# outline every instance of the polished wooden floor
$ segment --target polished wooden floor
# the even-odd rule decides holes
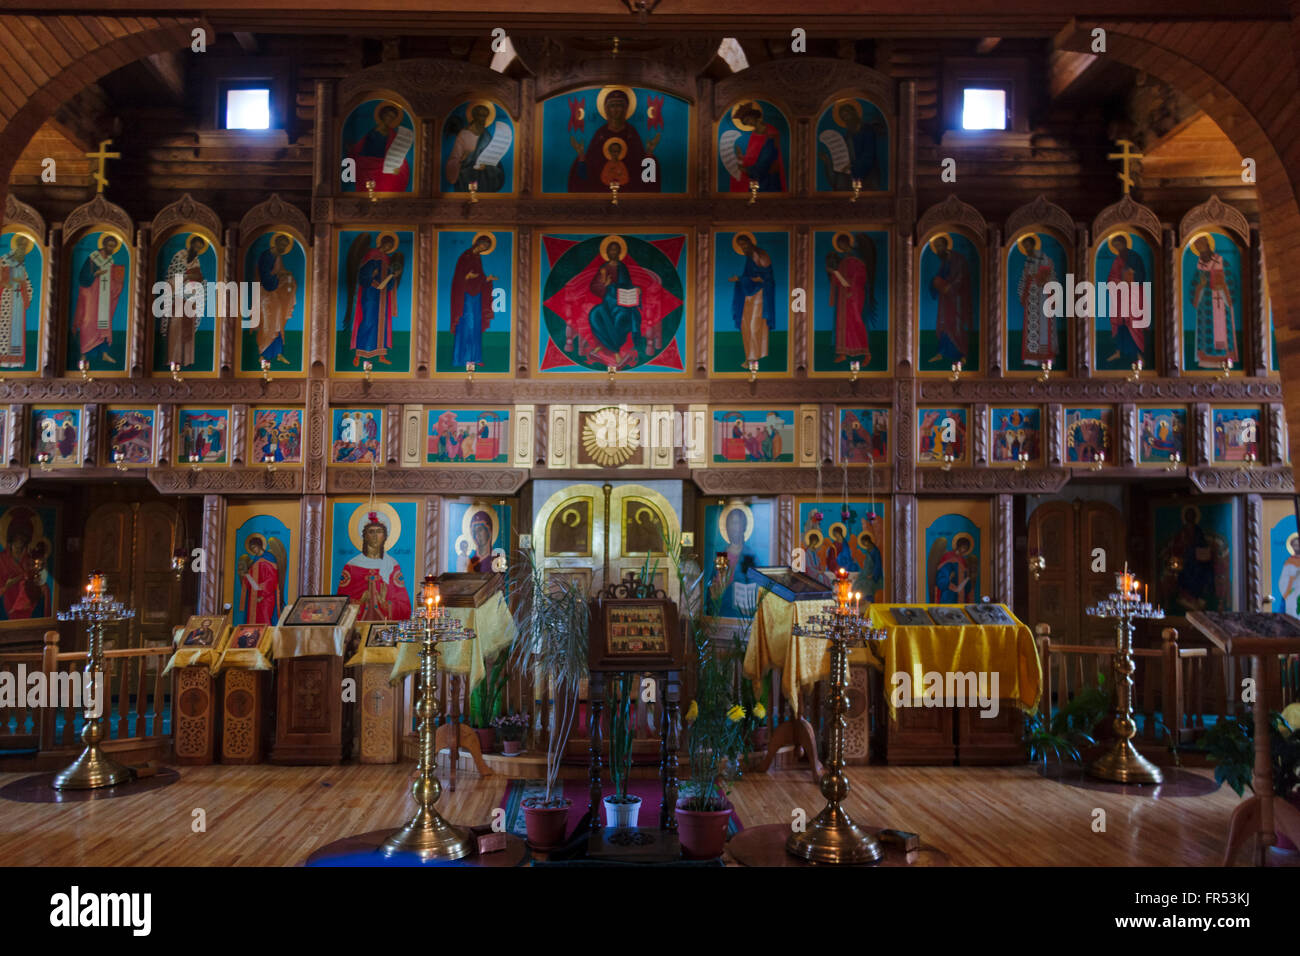
[[[0,863],[7,865],[296,865],[320,847],[339,838],[401,823],[411,809],[406,784],[412,764],[331,767],[217,766],[180,768],[181,781],[163,789],[127,797],[70,804],[28,804],[0,801]],[[861,822],[919,832],[923,841],[945,851],[954,865],[1217,866],[1231,813],[1239,798],[1225,787],[1205,796],[1155,799],[1085,790],[1044,779],[1031,768],[849,767],[852,790],[847,807]],[[806,772],[784,770],[765,775],[745,775],[731,794],[745,824],[788,823],[796,807],[814,815],[823,801]],[[505,790],[506,779],[461,773],[456,794],[444,791],[438,809],[454,823],[487,823]],[[1093,832],[1094,808],[1106,810],[1106,832]],[[206,818],[206,832],[193,832],[196,809]],[[0,773],[0,787],[23,775]]]

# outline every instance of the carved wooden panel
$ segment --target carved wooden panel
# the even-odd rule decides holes
[[[303,546],[300,550],[299,594],[329,593],[333,591],[333,582],[324,582],[324,546],[314,546],[314,543],[324,542],[325,500],[322,495],[303,495],[300,510],[303,533],[302,538]]]
[[[7,405],[4,427],[4,462],[6,466],[19,466],[26,460],[23,456],[24,446],[24,438],[29,428],[28,422],[25,415],[25,406],[18,404]]]
[[[814,460],[814,464],[821,464],[828,465],[835,461],[837,457],[835,446],[839,433],[838,413],[835,404],[824,404],[819,406],[820,414],[820,441],[816,444],[819,448],[819,458]]]
[[[1045,407],[1044,433],[1046,437],[1045,452],[1045,464],[1050,468],[1061,467],[1064,461],[1064,410],[1062,404],[1050,404]]]
[[[767,98],[779,103],[798,116],[814,117],[827,100],[837,94],[860,92],[875,103],[892,123],[896,100],[895,83],[889,76],[848,60],[800,55],[760,63],[716,82],[712,103],[712,120],[717,121],[731,104],[742,98]]]
[[[536,411],[533,405],[515,405],[514,410],[513,433],[511,437],[511,464],[518,468],[532,468],[534,459],[534,436]]]
[[[698,405],[691,405],[685,413],[683,432],[683,455],[689,468],[702,468],[707,467],[710,439],[708,406]]]
[[[425,514],[424,557],[424,564],[425,574],[438,574],[446,570],[455,570],[442,568],[441,559],[440,530],[442,519],[442,499],[438,497],[431,497],[426,500]]]
[[[1266,409],[1267,446],[1268,452],[1267,463],[1275,465],[1284,464],[1288,461],[1288,448],[1286,430],[1287,425],[1284,405],[1276,403],[1270,403]]]
[[[360,763],[385,764],[397,762],[400,740],[401,708],[400,704],[404,683],[390,685],[389,676],[391,668],[386,665],[365,665],[360,668],[361,680],[361,692],[359,698],[360,726],[360,750],[359,759]]]
[[[1242,610],[1252,612],[1261,609],[1268,590],[1264,578],[1264,552],[1267,545],[1265,538],[1262,498],[1257,494],[1249,494],[1245,500],[1245,585],[1246,605]]]
[[[733,467],[691,471],[691,477],[703,493],[720,495],[797,493],[816,494],[818,490],[818,472],[821,471],[823,482],[822,489],[823,497],[842,487],[842,470],[827,465],[824,469],[812,468],[793,468]],[[847,470],[848,487],[850,494],[882,493],[891,486],[892,469],[887,467],[854,467]]]
[[[304,427],[304,442],[307,449],[304,489],[312,493],[323,493],[325,485],[325,462],[330,432],[328,420],[327,393],[326,381],[319,379],[314,379],[308,382],[306,390],[306,409]]]
[[[1188,478],[1197,489],[1204,492],[1257,492],[1273,494],[1295,494],[1294,472],[1290,465],[1269,467],[1246,467],[1226,468],[1221,466],[1189,469]]]
[[[676,449],[674,439],[674,411],[672,405],[656,405],[651,408],[649,420],[650,464],[651,468],[673,468],[676,463]]]
[[[518,120],[521,114],[519,82],[483,65],[462,60],[423,58],[411,58],[386,61],[353,73],[339,82],[337,100],[340,110],[348,108],[354,100],[374,91],[391,90],[405,99],[415,114],[423,121],[440,123],[456,106],[467,99],[489,97],[505,107],[513,119]],[[437,164],[433,154],[426,154],[426,163]],[[511,37],[517,51],[523,38]]]
[[[798,450],[796,460],[801,466],[816,466],[818,462],[820,449],[818,421],[820,413],[819,405],[800,405],[797,412],[797,446]]]
[[[248,428],[249,406],[244,404],[237,404],[232,406],[231,422],[229,436],[229,445],[230,457],[233,464],[238,465],[245,464],[248,453]],[[259,465],[261,462],[252,462]]]
[[[227,505],[224,498],[217,494],[206,494],[203,500],[202,547],[205,559],[205,570],[200,574],[198,614],[217,614],[221,608],[222,596],[221,586],[223,569],[221,557],[224,553]]]
[[[1212,410],[1209,404],[1199,403],[1192,406],[1190,418],[1191,441],[1188,445],[1187,453],[1188,463],[1199,466],[1210,464],[1212,460],[1213,436]]]
[[[916,512],[916,498],[911,495],[895,495],[893,501],[893,524],[891,531],[894,548],[893,575],[893,601],[905,603],[912,601],[917,593],[915,560]]]
[[[1142,228],[1152,237],[1160,236],[1163,228],[1159,217],[1151,209],[1134,201],[1129,195],[1125,195],[1117,202],[1103,209],[1095,218],[1092,225],[1092,236],[1097,237],[1103,236],[1111,229],[1120,225],[1130,224]]]
[[[373,475],[376,493],[387,492],[414,494],[489,493],[513,494],[528,480],[528,473],[514,468],[455,469],[426,467],[418,468],[379,468]],[[331,494],[345,494],[368,493],[371,487],[372,473],[370,469],[341,467],[327,470],[326,491]]]
[[[946,199],[930,207],[923,212],[917,222],[915,234],[917,242],[924,242],[929,238],[930,233],[945,225],[961,225],[977,237],[986,237],[988,226],[986,221],[976,208],[965,203],[958,199],[955,194],[950,194]]]
[[[422,378],[428,377],[434,345],[434,323],[430,321],[415,321],[411,360],[415,375]],[[435,268],[422,268],[417,275],[417,316],[433,316]],[[433,227],[423,223],[418,230],[417,239],[421,264],[435,263]],[[426,161],[427,166],[436,165]],[[430,156],[435,154],[425,153]]]
[[[707,375],[710,364],[711,328],[707,317],[713,314],[710,299],[713,289],[712,262],[711,253],[713,238],[711,231],[702,228],[696,235],[696,248],[697,266],[694,339],[694,367],[697,375],[702,374]]]
[[[1078,586],[1078,563],[1080,556],[1074,542],[1075,509],[1069,502],[1056,500],[1042,503],[1031,513],[1028,523],[1027,558],[1042,557],[1046,564],[1037,577],[1031,574],[1028,580],[1028,617],[1026,623],[1033,627],[1040,623],[1049,624],[1053,641],[1068,643],[1080,613]]]
[[[222,762],[229,764],[244,764],[260,762],[261,757],[263,676],[266,672],[227,668],[222,675],[224,686],[222,697]]]
[[[1118,410],[1118,423],[1120,435],[1120,450],[1119,465],[1124,466],[1133,466],[1137,464],[1138,431],[1138,411],[1136,406],[1131,404],[1121,404]]]
[[[1233,232],[1244,246],[1249,246],[1251,242],[1250,228],[1245,216],[1235,207],[1224,204],[1216,195],[1212,195],[1209,199],[1189,210],[1180,221],[1178,233],[1180,247],[1185,246],[1189,238],[1200,230],[1213,227],[1221,227]]]
[[[209,764],[213,761],[215,728],[214,697],[213,679],[207,667],[193,666],[174,669],[173,709],[174,761],[183,765],[198,765]]]
[[[400,461],[403,467],[417,467],[425,461],[425,419],[423,406],[417,405],[401,406],[401,433],[400,444],[401,448]]]
[[[548,409],[549,427],[548,432],[547,465],[552,468],[569,468],[572,464],[569,458],[570,438],[572,423],[572,408],[567,405],[551,405]]]
[[[808,356],[809,326],[811,319],[812,297],[805,287],[805,306],[803,310],[791,313],[790,332],[792,343],[793,370],[797,375],[805,374],[810,363]],[[795,229],[794,244],[794,267],[792,287],[803,288],[812,274],[809,267],[812,240],[809,226],[801,225]]]
[[[971,432],[973,437],[971,442],[972,462],[975,466],[986,466],[989,459],[989,406],[985,404],[977,404],[972,407],[971,420]]]

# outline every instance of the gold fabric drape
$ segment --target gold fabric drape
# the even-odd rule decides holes
[[[227,628],[217,634],[211,647],[179,646],[185,632],[186,625],[175,627],[173,633],[173,645],[176,649],[162,671],[163,677],[175,668],[195,666],[207,666],[214,674],[216,670],[214,665],[224,651],[231,629]]]
[[[764,593],[757,609],[743,665],[743,674],[757,684],[774,666],[782,669],[782,691],[793,713],[797,716],[800,708],[800,691],[829,675],[829,644],[825,639],[796,636],[792,634],[793,625],[819,612],[825,601],[801,602],[787,602],[769,591]]]
[[[342,656],[346,649],[347,640],[353,629],[358,612],[358,605],[348,604],[338,624],[331,626],[281,626],[272,628],[271,651],[274,659],[314,656]]]
[[[894,624],[890,610],[895,607],[916,605],[876,604],[870,608],[870,624],[886,629],[888,636],[873,652],[884,661],[870,660],[872,666],[882,669],[885,676],[884,690],[892,718],[894,714],[891,675],[905,671],[910,677],[914,697],[919,693],[926,673],[996,672],[999,676],[998,697],[1012,700],[1025,711],[1036,710],[1041,695],[1042,673],[1036,645],[1031,630],[1017,619],[1005,605],[999,605],[1015,623],[1011,625],[905,626]]]
[[[486,662],[493,660],[501,650],[513,642],[516,630],[504,593],[498,592],[479,608],[447,607],[444,611],[476,633],[473,640],[442,643],[439,648],[438,666],[440,671],[468,676],[468,689],[472,690],[486,675]],[[371,663],[370,654],[376,652],[373,663],[394,662],[389,683],[397,684],[408,674],[419,670],[421,642],[402,642],[395,648],[367,648],[365,660],[360,662],[361,653],[352,659],[357,662]]]

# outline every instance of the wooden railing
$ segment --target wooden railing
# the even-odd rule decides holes
[[[0,751],[38,751],[38,755],[74,753],[82,748],[80,737],[83,710],[69,701],[52,701],[54,687],[72,681],[82,682],[86,659],[85,652],[60,652],[58,631],[45,632],[43,652],[0,653],[0,670],[12,674],[16,688],[19,675],[44,672],[48,694],[45,707],[25,708],[26,694],[21,692],[16,707],[0,707]],[[104,680],[108,696],[105,705],[105,750],[164,755],[170,752],[170,734],[163,731],[164,716],[170,706],[171,680],[161,674],[172,649],[168,647],[112,649],[104,651]]]
[[[1218,652],[1206,647],[1180,647],[1176,628],[1164,628],[1161,633],[1161,648],[1133,648],[1133,654],[1141,679],[1135,686],[1134,713],[1143,717],[1142,739],[1157,741],[1156,716],[1159,712],[1175,746],[1191,741],[1204,730],[1204,714],[1212,675],[1210,666]],[[1043,674],[1043,711],[1064,706],[1083,688],[1095,686],[1099,672],[1106,677],[1106,688],[1113,687],[1113,659],[1116,652],[1114,647],[1052,643],[1049,625],[1040,624],[1035,628]]]

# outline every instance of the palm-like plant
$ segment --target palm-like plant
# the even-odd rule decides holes
[[[511,653],[511,663],[516,673],[526,673],[549,679],[552,693],[552,724],[547,743],[547,760],[545,806],[562,804],[562,798],[553,796],[564,751],[578,717],[580,684],[587,676],[589,613],[585,590],[576,579],[556,575],[548,578],[544,568],[537,563],[535,551],[520,550],[521,559],[513,565],[509,590],[517,633]]]

